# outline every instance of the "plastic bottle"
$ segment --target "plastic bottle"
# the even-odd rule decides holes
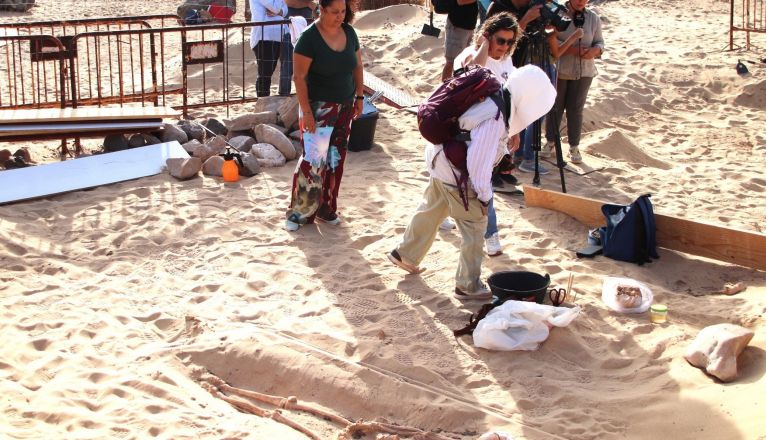
[[[222,167],[222,174],[224,182],[237,182],[239,179],[239,166],[234,161],[235,157],[240,165],[244,167],[241,155],[238,151],[232,151],[231,147],[227,146],[225,152],[218,155],[224,157],[224,163]]]

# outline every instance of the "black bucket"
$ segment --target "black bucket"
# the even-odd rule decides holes
[[[547,289],[550,284],[550,277],[548,274],[542,275],[532,272],[524,271],[504,271],[492,274],[487,281],[492,292],[495,297],[494,304],[498,305],[508,300],[535,302],[541,304],[544,302]]]

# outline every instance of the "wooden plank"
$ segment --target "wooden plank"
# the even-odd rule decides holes
[[[724,227],[702,222],[689,220],[661,214],[654,212],[657,229],[657,243],[659,247],[761,270],[766,270],[766,235],[738,229]],[[590,227],[605,226],[605,220],[600,208],[605,202],[593,199],[551,191],[524,185],[525,205],[532,207],[540,207],[555,210],[569,215]]]
[[[137,119],[172,118],[181,117],[181,112],[169,107],[82,107],[78,108],[72,108],[58,109],[54,108],[38,109],[4,110],[0,110],[0,124],[41,123],[110,120],[115,121]]]
[[[106,153],[59,162],[16,169],[12,169],[0,172],[0,204],[35,198],[112,183],[158,174],[164,170],[167,158],[189,158],[188,154],[178,142],[174,141],[110,153]]]

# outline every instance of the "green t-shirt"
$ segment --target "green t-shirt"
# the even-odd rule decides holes
[[[353,71],[357,64],[356,52],[360,47],[359,41],[353,28],[349,25],[344,23],[342,27],[345,32],[347,41],[344,50],[340,52],[335,51],[328,46],[314,23],[301,34],[296,43],[294,52],[313,59],[306,79],[307,83],[309,99],[314,100],[341,103],[353,98],[356,88],[353,76]]]

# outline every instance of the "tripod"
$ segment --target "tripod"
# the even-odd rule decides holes
[[[564,170],[566,163],[563,159],[559,129],[560,121],[556,121],[556,117],[555,108],[552,108],[547,115],[533,122],[530,126],[526,128],[524,143],[528,142],[526,138],[531,135],[530,145],[534,153],[534,172],[533,183],[536,187],[540,185],[539,162],[539,154],[542,144],[542,121],[547,118],[556,124],[556,133],[554,139],[556,159],[556,165],[559,170],[562,192],[566,193],[566,184],[564,174]],[[545,35],[544,29],[541,25],[537,30],[528,30],[526,36],[529,40],[526,50],[522,57],[523,65],[532,64],[542,69],[548,76],[556,88],[555,77],[555,65],[551,64],[551,58]]]

